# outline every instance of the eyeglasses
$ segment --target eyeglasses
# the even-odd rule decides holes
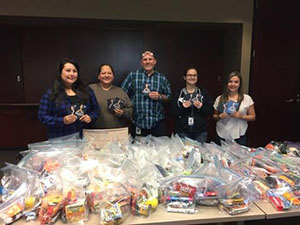
[[[190,77],[191,77],[195,78],[199,75],[195,74],[188,74],[185,76]]]

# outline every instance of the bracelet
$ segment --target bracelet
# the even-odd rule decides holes
[[[163,98],[162,94],[160,94],[159,99],[160,100],[164,99]]]

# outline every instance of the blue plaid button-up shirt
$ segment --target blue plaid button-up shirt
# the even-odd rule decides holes
[[[164,115],[163,102],[160,100],[153,100],[149,98],[148,93],[144,91],[146,87],[151,91],[156,91],[167,96],[171,100],[171,91],[170,84],[166,77],[162,74],[156,71],[149,77],[144,69],[139,69],[130,73],[122,84],[121,87],[128,95],[133,103],[134,109],[133,121],[136,126],[143,129],[152,129],[156,125],[158,121],[164,119]]]
[[[89,92],[90,96],[89,100],[85,105],[85,114],[88,114],[93,121],[89,124],[82,122],[78,119],[73,123],[68,125],[64,124],[63,120],[64,116],[69,115],[71,111],[70,110],[72,104],[71,99],[65,96],[60,104],[56,104],[55,99],[53,102],[50,98],[51,92],[50,88],[43,96],[40,103],[38,114],[38,118],[41,123],[47,127],[48,138],[51,138],[63,136],[79,132],[80,134],[83,128],[88,128],[90,124],[96,120],[99,114],[99,106],[93,91],[91,89]]]

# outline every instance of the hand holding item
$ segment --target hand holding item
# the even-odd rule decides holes
[[[114,110],[115,114],[117,117],[121,117],[123,115],[124,111],[122,109],[116,108]]]
[[[191,101],[183,101],[182,105],[183,105],[184,108],[188,108],[192,105]]]
[[[224,119],[228,117],[229,117],[229,113],[228,115],[226,112],[222,112],[224,113],[221,113],[218,115],[219,119]]]
[[[68,125],[75,122],[77,120],[77,116],[73,114],[69,115],[68,115],[63,118],[63,120],[64,124]]]
[[[87,114],[83,115],[82,118],[81,116],[79,120],[82,122],[89,123],[91,122],[91,117]]]
[[[193,101],[193,105],[198,109],[200,109],[202,107],[203,103],[199,101]]]
[[[161,96],[159,92],[155,91],[153,91],[149,93],[149,97],[153,100],[158,100],[160,97]]]
[[[236,111],[230,115],[232,116],[230,117],[233,117],[237,119],[243,119],[243,114],[239,113],[241,112]]]

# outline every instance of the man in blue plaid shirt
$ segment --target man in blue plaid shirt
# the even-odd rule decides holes
[[[162,136],[166,135],[164,121],[164,114],[163,103],[169,101],[171,98],[171,93],[170,84],[166,77],[162,74],[156,71],[154,68],[157,62],[154,54],[150,51],[145,51],[141,57],[141,64],[143,68],[137,70],[129,73],[129,74],[121,86],[123,90],[127,93],[130,98],[132,102],[134,107],[133,124],[133,129],[132,136],[146,136],[150,134],[154,136]]]

